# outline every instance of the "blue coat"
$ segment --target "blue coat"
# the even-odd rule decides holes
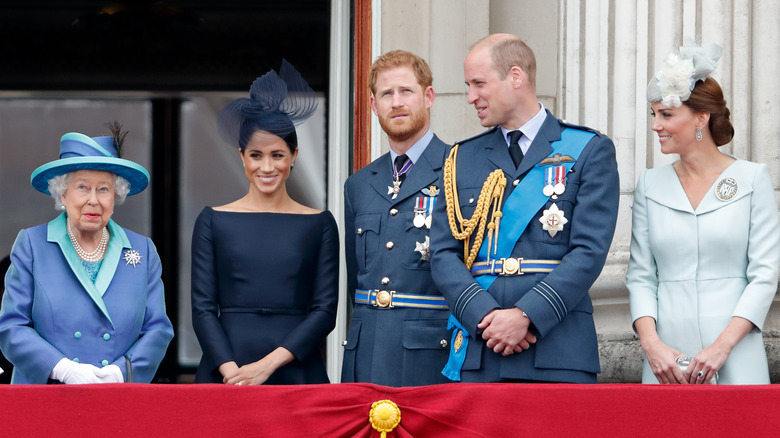
[[[430,262],[422,259],[422,254],[415,251],[419,244],[424,244],[430,231],[424,226],[419,228],[413,225],[415,203],[419,197],[428,197],[421,190],[434,186],[439,190],[437,205],[444,204],[442,192],[442,167],[450,147],[434,136],[418,160],[407,174],[396,200],[387,191],[393,180],[390,153],[385,154],[348,178],[345,184],[345,249],[348,279],[348,293],[353,304],[355,289],[395,290],[400,293],[440,296],[431,277]],[[448,310],[440,310],[396,307],[392,308],[378,308],[358,303],[354,308],[345,346],[342,374],[342,382],[367,382],[391,386],[407,386],[443,383],[447,381],[440,373],[447,360],[449,336],[447,328]],[[440,218],[434,215],[434,223]]]
[[[666,344],[692,357],[715,342],[734,316],[748,320],[756,326],[733,349],[719,372],[719,384],[765,384],[770,382],[766,354],[761,330],[777,290],[778,268],[780,264],[780,219],[768,165],[736,159],[719,177],[694,211],[672,165],[646,170],[639,177],[634,199],[631,253],[626,279],[629,292],[632,322],[645,315],[655,319],[659,337]],[[736,183],[736,193],[730,198],[721,200],[715,195],[718,183],[730,178]],[[659,382],[645,359],[642,383]]]
[[[71,269],[80,261],[72,247],[65,229],[65,218],[64,213],[49,223],[20,231],[11,253],[11,265],[5,279],[6,288],[0,310],[0,348],[14,366],[12,383],[45,384],[57,361],[65,358],[99,367],[111,364],[117,365],[127,380],[126,358],[130,360],[134,382],[151,382],[173,336],[172,326],[166,314],[159,258],[152,240],[120,227],[110,220],[108,226],[111,236],[103,263],[94,285],[82,269]],[[141,262],[132,264],[125,258],[137,250]]]
[[[619,184],[614,145],[610,139],[598,132],[594,134],[567,175],[565,192],[555,200],[551,199],[535,214],[515,245],[511,257],[562,261],[552,272],[498,277],[486,292],[474,279],[463,263],[463,241],[455,240],[445,219],[435,221],[431,233],[433,276],[454,315],[470,335],[462,376],[464,382],[488,382],[510,379],[568,382],[595,382],[599,367],[596,333],[592,316],[593,308],[588,292],[601,271],[612,240],[618,210]],[[475,210],[480,191],[488,175],[495,169],[502,169],[507,179],[505,198],[511,193],[514,180],[522,179],[528,171],[553,152],[551,144],[560,139],[564,128],[589,130],[564,123],[549,113],[518,169],[512,163],[503,134],[497,127],[462,143],[458,151],[456,172],[458,197],[464,218],[470,218]],[[505,357],[487,348],[476,326],[492,309],[518,307],[527,313],[532,322],[531,331],[539,337],[537,343],[528,350]],[[569,221],[553,238],[544,230],[538,219],[554,202]],[[445,202],[438,204],[435,214],[446,217]],[[542,177],[531,186],[540,193],[545,185]],[[514,219],[505,210],[502,225]]]

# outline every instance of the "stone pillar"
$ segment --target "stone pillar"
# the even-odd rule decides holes
[[[669,52],[681,45],[686,37],[719,44],[725,49],[715,76],[724,89],[736,133],[734,140],[722,149],[740,158],[769,164],[778,197],[780,184],[780,83],[774,77],[780,69],[780,2],[769,0],[440,0],[387,0],[382,3],[382,51],[398,48],[412,51],[426,58],[433,68],[436,99],[432,112],[432,128],[441,138],[451,143],[483,131],[466,99],[462,65],[470,44],[489,33],[508,32],[523,38],[535,52],[537,60],[537,93],[544,104],[558,117],[601,130],[615,141],[621,183],[618,225],[607,262],[591,292],[600,344],[603,382],[636,382],[640,379],[643,354],[632,329],[624,278],[629,255],[633,193],[639,171],[673,162],[677,157],[661,155],[658,140],[650,128],[649,106],[645,98],[646,86]],[[774,305],[764,328],[773,382],[780,381],[780,307]]]

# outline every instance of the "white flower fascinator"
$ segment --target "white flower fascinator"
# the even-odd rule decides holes
[[[697,81],[704,81],[717,67],[717,61],[721,58],[722,48],[715,43],[704,43],[700,46],[695,44],[692,40],[686,40],[685,45],[680,47],[678,52],[669,53],[665,61],[666,66],[656,73],[648,85],[647,94],[647,100],[651,103],[661,101],[665,107],[680,107],[689,97]]]

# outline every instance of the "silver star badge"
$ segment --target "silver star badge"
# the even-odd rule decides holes
[[[539,220],[543,226],[543,230],[547,231],[551,237],[554,237],[558,231],[562,231],[564,225],[569,222],[564,216],[564,211],[558,209],[557,205],[553,203],[549,210],[544,210],[542,216]]]
[[[140,254],[137,250],[125,250],[123,258],[126,262],[126,265],[132,264],[134,268],[138,264],[140,264],[142,256]]]
[[[430,240],[429,236],[425,236],[425,241],[421,243],[422,242],[415,242],[416,244],[415,252],[419,252],[421,255],[421,261],[430,261]]]

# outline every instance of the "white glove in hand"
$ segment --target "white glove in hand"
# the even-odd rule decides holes
[[[66,358],[62,358],[55,366],[51,374],[52,379],[61,381],[66,384],[78,384],[101,383],[101,381],[98,377],[97,373],[100,369],[90,364],[80,364]]]
[[[124,383],[124,377],[122,373],[120,368],[116,365],[108,365],[104,367],[97,369],[96,374],[102,383]]]

